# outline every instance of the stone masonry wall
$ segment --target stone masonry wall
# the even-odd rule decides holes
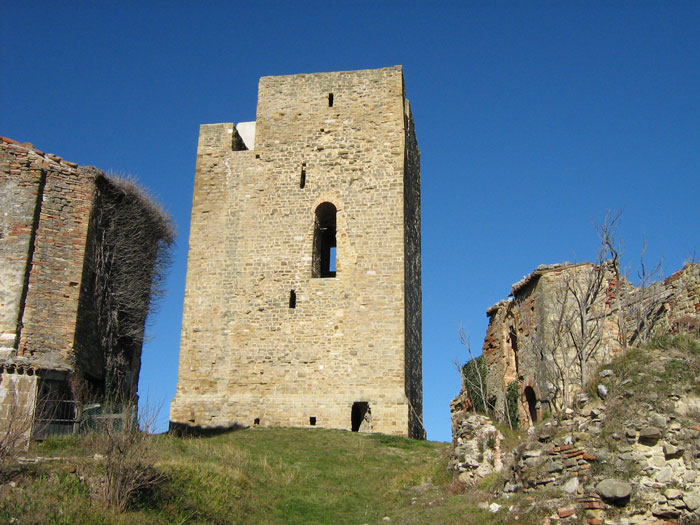
[[[488,309],[489,323],[482,351],[487,367],[487,390],[497,418],[505,420],[505,390],[510,383],[517,380],[519,396],[518,401],[520,426],[529,426],[532,418],[525,391],[530,386],[535,397],[536,417],[541,417],[543,406],[553,401],[555,382],[563,380],[557,373],[557,369],[566,370],[570,402],[581,388],[582,381],[574,350],[567,337],[557,345],[555,330],[557,316],[562,313],[561,292],[563,286],[579,282],[579,291],[589,282],[595,267],[587,263],[543,266],[512,287],[511,298],[500,302]],[[609,362],[622,351],[620,321],[616,291],[624,290],[626,334],[629,339],[634,333],[632,310],[644,301],[659,301],[647,320],[653,324],[653,330],[690,330],[700,334],[700,264],[694,263],[686,266],[669,277],[646,288],[635,288],[629,283],[621,283],[624,288],[616,289],[613,272],[606,270],[603,275],[602,292],[590,310],[591,330],[600,330],[600,343],[590,357],[587,369],[589,374],[599,365]],[[569,296],[567,308],[575,309]]]
[[[0,141],[2,152],[0,159],[0,233],[0,309],[0,356],[7,356],[16,348],[21,306],[24,300],[25,284],[35,219],[35,208],[41,200],[45,178],[41,167],[27,159],[29,152],[24,149],[12,147],[4,141]]]
[[[694,263],[685,266],[664,280],[664,286],[670,293],[670,298],[666,305],[669,329],[689,329],[700,335],[700,263]]]
[[[420,266],[419,161],[410,111],[404,97],[401,67],[386,69],[261,78],[253,150],[244,150],[233,124],[203,125],[199,138],[177,392],[171,406],[171,423],[203,427],[262,424],[350,429],[354,402],[370,403],[371,422],[362,428],[385,433],[421,436],[420,329]],[[336,277],[312,278],[315,209],[325,201],[336,206]],[[289,307],[292,290],[296,298],[295,307]]]
[[[65,366],[70,363],[72,356],[88,225],[92,204],[94,174],[86,169],[80,168],[76,170],[52,170],[48,172],[43,203],[37,230],[37,242],[32,265],[23,322],[24,326],[19,344],[18,355],[39,357],[44,363]],[[57,354],[57,349],[61,349],[61,353]]]
[[[92,203],[93,172],[62,159],[16,143],[4,138],[0,143],[2,150],[2,184],[11,191],[2,193],[3,209],[14,211],[14,217],[3,216],[3,231],[10,231],[9,235],[0,240],[3,260],[1,288],[4,294],[10,292],[11,298],[2,305],[2,330],[6,341],[10,340],[13,321],[20,332],[15,334],[15,340],[5,352],[5,358],[14,354],[27,362],[43,368],[70,368],[87,230]]]

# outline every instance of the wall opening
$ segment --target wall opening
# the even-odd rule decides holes
[[[518,338],[517,333],[514,327],[511,327],[509,333],[510,342],[513,353],[516,375],[516,377],[520,377],[519,368],[518,342]]]
[[[315,426],[317,418],[312,416],[312,417],[309,418],[309,423],[311,426]]]
[[[537,407],[536,409],[537,401],[536,397],[533,387],[527,386],[524,391],[525,398],[528,405],[528,409],[530,417],[532,424],[534,424],[538,421],[537,414]]]
[[[254,425],[256,426],[260,424],[260,418],[255,418],[254,421]]]
[[[238,130],[234,128],[232,131],[232,151],[244,151],[248,150],[244,140],[240,134],[239,134]]]
[[[329,93],[328,96],[328,103],[329,107],[333,107],[334,103],[334,95],[333,93]]]
[[[337,251],[335,246],[334,246],[330,248],[329,261],[328,268],[330,273],[334,276],[335,276],[336,272],[336,255]]]
[[[305,186],[306,182],[306,163],[302,163],[301,173],[300,180],[300,187],[302,190]]]
[[[336,208],[332,203],[324,202],[316,208],[315,218],[314,239],[312,261],[312,277],[323,278],[336,277]]]
[[[372,420],[370,407],[368,402],[354,402],[352,406],[351,417],[351,428],[353,432],[371,432],[371,426]]]
[[[294,290],[292,290],[290,291],[289,300],[289,308],[292,309],[296,308],[296,294]]]
[[[76,416],[76,404],[74,400],[68,382],[64,379],[54,379],[40,378],[32,429],[32,438],[39,440],[54,437],[73,434],[76,430],[78,423]]]

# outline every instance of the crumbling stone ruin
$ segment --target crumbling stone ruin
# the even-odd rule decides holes
[[[384,69],[268,77],[260,79],[256,122],[201,125],[199,137],[177,391],[171,406],[170,418],[172,427],[294,426],[332,428],[423,437],[421,362],[420,194],[419,154],[409,103],[405,97],[402,70],[400,66]]]
[[[129,181],[111,179],[95,167],[84,167],[4,137],[0,139],[0,342],[0,428],[19,419],[29,422],[27,431],[40,438],[45,433],[71,433],[77,421],[76,404],[81,396],[100,401],[108,396],[115,401],[135,401],[140,367],[144,325],[153,290],[152,283],[160,277],[160,263],[174,237],[169,219]]]
[[[700,263],[689,264],[664,280],[636,288],[620,277],[615,266],[586,264],[541,266],[513,286],[510,298],[487,310],[490,320],[479,368],[483,374],[486,402],[479,405],[479,392],[466,384],[451,404],[453,449],[449,464],[457,481],[469,485],[499,470],[504,483],[495,492],[507,499],[510,493],[538,491],[537,505],[557,510],[544,521],[548,523],[585,518],[588,524],[619,523],[650,525],[678,519],[682,523],[696,523],[700,514],[700,392],[698,340],[700,333]],[[475,405],[491,413],[505,426],[514,421],[529,431],[507,449],[503,444],[504,437],[493,418],[475,411]],[[588,305],[584,328],[573,334],[563,329],[569,316],[580,325],[582,317],[577,304]],[[588,341],[589,359],[582,369],[577,353],[584,335]],[[593,301],[570,301],[592,287],[601,291]],[[655,336],[654,344],[633,347]],[[476,368],[468,370],[465,376],[476,374]],[[564,378],[563,366],[571,367]]]
[[[509,299],[501,301],[488,309],[489,323],[482,350],[486,373],[484,378],[489,406],[500,420],[516,419],[509,412],[507,397],[509,387],[516,392],[516,414],[521,428],[526,428],[552,410],[560,411],[572,405],[597,366],[608,362],[630,345],[641,340],[642,335],[660,331],[697,330],[700,318],[700,263],[690,264],[664,280],[645,287],[636,288],[619,276],[612,264],[566,263],[540,267],[513,285]],[[469,396],[464,389],[453,403],[453,412],[468,411],[471,406]]]

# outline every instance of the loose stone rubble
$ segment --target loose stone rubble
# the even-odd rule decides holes
[[[503,467],[501,444],[503,437],[502,433],[496,428],[488,417],[478,414],[471,414],[460,421],[459,426],[453,433],[454,437],[454,451],[448,468],[456,472],[459,481],[469,485],[493,472],[501,471]]]
[[[539,494],[538,505],[559,509],[546,522],[573,522],[583,516],[587,524],[647,525],[669,523],[700,523],[700,422],[697,407],[700,401],[695,385],[678,384],[668,393],[651,391],[634,385],[630,379],[616,377],[612,370],[603,370],[599,376],[609,392],[605,399],[579,395],[577,406],[534,427],[516,449],[501,452],[501,441],[497,439],[499,465],[476,461],[484,448],[481,444],[491,436],[503,437],[486,416],[472,414],[468,411],[469,399],[459,398],[453,402],[454,453],[449,465],[460,481],[471,485],[487,474],[505,468],[505,486],[497,493],[499,503],[517,493]],[[668,355],[671,350],[650,353],[648,370],[650,377],[672,359],[681,359],[681,354]],[[617,403],[624,403],[626,416],[621,418]]]

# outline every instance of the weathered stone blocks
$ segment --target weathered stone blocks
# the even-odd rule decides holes
[[[243,126],[244,141],[234,124],[202,125],[199,137],[177,391],[171,407],[172,424],[205,427],[242,425],[309,426],[364,430],[422,437],[420,234],[419,154],[400,67],[383,69],[261,78],[256,123]]]

